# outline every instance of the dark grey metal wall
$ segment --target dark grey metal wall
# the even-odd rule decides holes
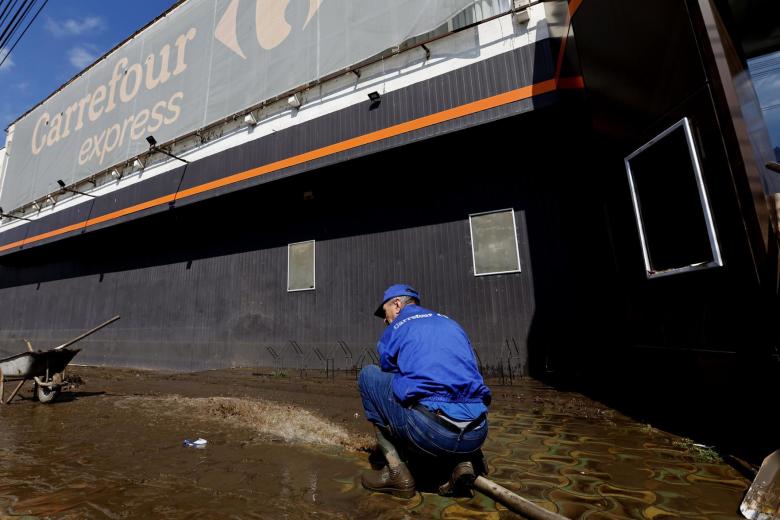
[[[99,364],[189,370],[241,365],[322,367],[314,347],[341,367],[369,361],[383,323],[371,315],[385,286],[397,282],[413,283],[422,293],[423,303],[458,320],[469,333],[486,371],[511,364],[515,373],[528,373],[528,339],[534,321],[537,283],[548,290],[548,299],[566,282],[560,198],[556,187],[570,174],[548,162],[558,146],[548,137],[553,130],[572,124],[572,112],[559,109],[531,113],[369,156],[279,181],[6,256],[0,266],[0,297],[6,304],[0,319],[0,352],[11,354],[25,348],[20,338],[30,338],[37,347],[51,346],[117,313],[123,319],[88,340],[78,361]],[[473,277],[468,214],[506,208],[516,210],[522,273]],[[316,291],[287,292],[287,243],[316,239]],[[351,360],[338,344],[340,340],[349,347]],[[290,342],[300,344],[304,356],[298,355]],[[303,200],[306,191],[313,192],[313,200]]]
[[[767,348],[767,328],[762,326],[770,302],[764,289],[774,281],[767,269],[770,260],[751,199],[749,178],[744,163],[750,159],[742,156],[732,117],[724,103],[724,88],[714,70],[714,54],[722,55],[729,50],[710,48],[696,1],[671,0],[639,5],[609,0],[583,2],[573,21],[584,80],[588,91],[599,164],[603,174],[598,177],[611,233],[616,263],[612,299],[619,304],[612,308],[626,328],[610,336],[620,346],[696,349],[743,353]],[[623,158],[685,116],[695,127],[696,145],[702,158],[703,175],[726,265],[720,269],[672,276],[664,280],[645,279],[638,231],[635,224]]]

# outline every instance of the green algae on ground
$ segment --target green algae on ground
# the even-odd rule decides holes
[[[723,463],[722,457],[711,447],[696,443],[691,438],[683,437],[672,442],[673,447],[680,448],[686,452],[698,463],[703,463],[718,464]]]

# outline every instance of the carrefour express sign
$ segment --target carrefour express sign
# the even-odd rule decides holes
[[[0,206],[13,209],[56,190],[57,178],[71,183],[142,153],[147,147],[145,137],[152,134],[161,142],[174,139],[281,93],[361,61],[418,34],[431,30],[474,2],[471,0],[189,0],[131,39],[12,125],[8,162],[0,194]]]

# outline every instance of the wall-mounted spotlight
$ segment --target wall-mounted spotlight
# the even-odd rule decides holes
[[[157,146],[157,142],[154,136],[150,135],[146,137],[146,139],[150,146],[150,151],[154,152],[158,152],[162,153],[187,164],[190,162],[181,158]]]
[[[380,106],[382,101],[380,93],[377,91],[373,91],[367,94],[370,101],[369,110],[375,110]]]
[[[49,194],[48,196],[47,194],[47,199],[53,207],[55,205],[57,201],[55,197],[53,195]]]
[[[515,12],[514,16],[517,23],[521,25],[524,25],[528,23],[530,19],[530,15],[528,9],[530,6],[530,0],[514,0],[513,5],[513,9]]]
[[[57,183],[64,192],[69,192],[77,194],[84,195],[89,197],[96,198],[96,196],[91,194],[86,193],[67,187],[66,186],[65,182],[62,180],[57,180]]]
[[[134,159],[133,163],[133,167],[142,170],[146,167],[145,166],[144,162],[140,159],[142,158],[138,157]]]
[[[115,168],[111,170],[111,176],[117,179],[121,179],[123,176],[123,174],[116,168]]]
[[[256,116],[255,116],[253,112],[248,112],[244,117],[244,123],[249,126],[254,126],[258,124],[258,120]]]
[[[288,106],[289,104],[292,108],[299,109],[302,104],[302,97],[300,93],[296,93],[294,94],[288,98]]]
[[[32,204],[35,209],[39,212],[41,211],[41,207],[36,200]]]

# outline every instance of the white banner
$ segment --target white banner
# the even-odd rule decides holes
[[[0,205],[10,210],[57,190],[57,178],[69,184],[134,157],[149,149],[144,137],[153,134],[159,143],[169,141],[284,92],[357,63],[413,37],[432,30],[472,4],[474,0],[190,0],[130,40],[16,123],[1,195]]]

